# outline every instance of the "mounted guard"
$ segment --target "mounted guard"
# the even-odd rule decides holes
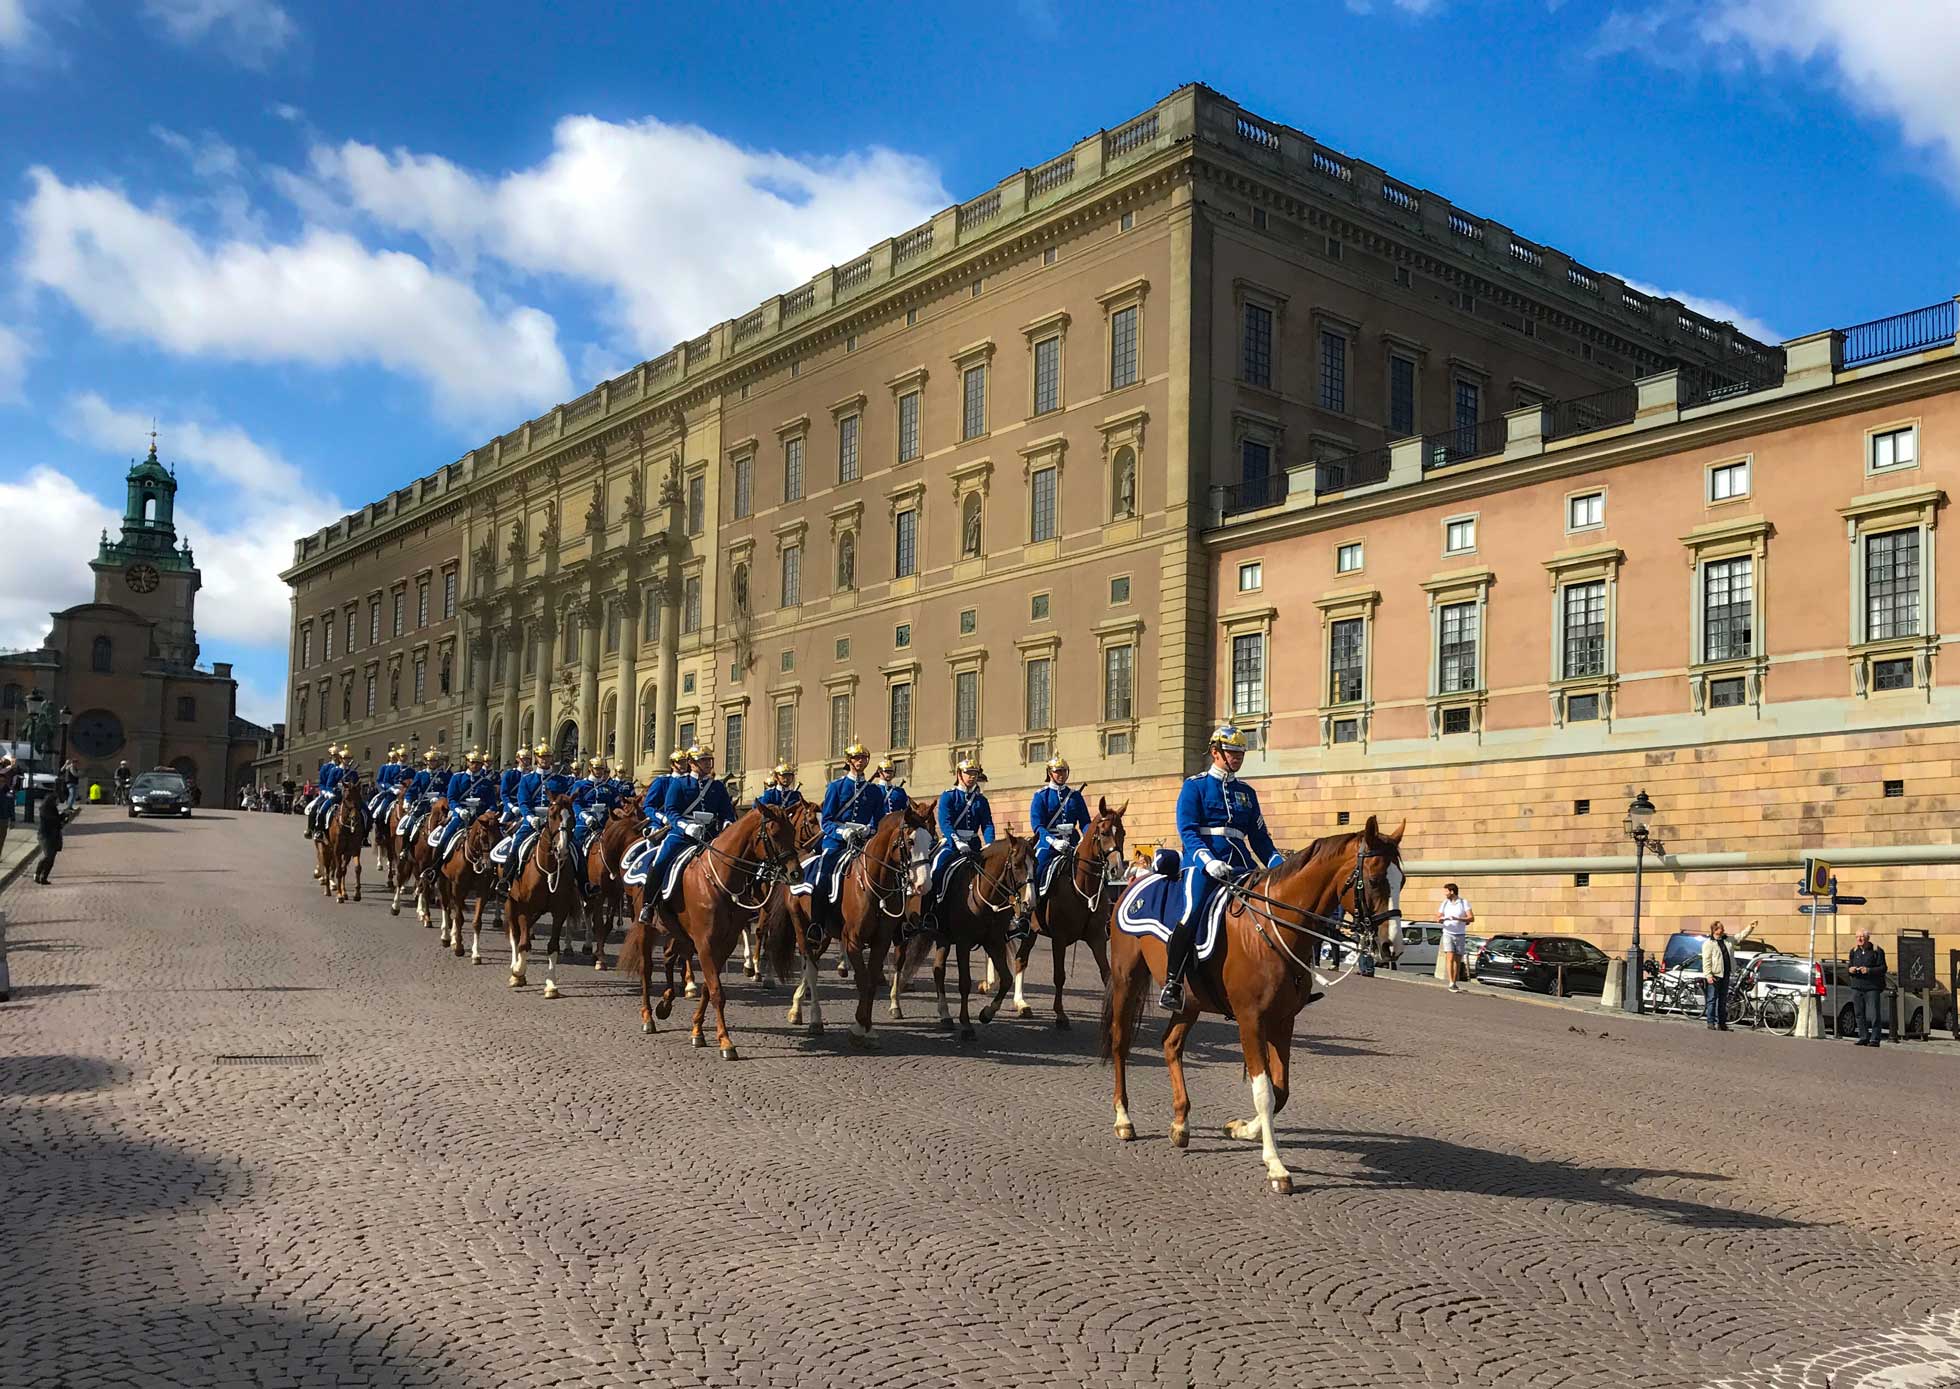
[[[533,754],[528,750],[520,750],[518,758],[518,777],[514,789],[505,800],[506,822],[512,825],[512,833],[493,852],[493,859],[502,869],[496,887],[499,896],[506,899],[523,866],[524,853],[529,841],[542,826],[545,818],[545,776],[533,764]],[[549,755],[549,746],[541,743],[536,746],[535,757],[541,759]],[[510,772],[505,773],[505,783],[510,783]]]
[[[956,767],[956,784],[938,797],[936,812],[940,843],[933,857],[921,906],[922,929],[937,934],[940,928],[939,908],[951,870],[959,860],[977,856],[995,841],[996,833],[988,800],[978,787],[988,779],[978,758],[962,758]]]
[[[773,770],[771,783],[756,797],[754,805],[773,805],[788,810],[805,801],[797,780],[796,768],[786,761],[780,761]]]
[[[686,750],[690,773],[669,777],[662,813],[669,829],[657,849],[647,875],[641,921],[650,923],[655,905],[672,902],[678,890],[685,865],[705,845],[735,821],[737,815],[725,784],[715,777],[713,750],[696,745]]]
[[[810,895],[810,924],[805,938],[810,951],[815,952],[837,924],[838,893],[845,865],[860,851],[885,813],[884,790],[865,774],[871,755],[861,743],[852,742],[844,751],[846,772],[828,785],[819,811],[822,830],[821,850],[806,867],[799,895]]]
[[[1022,940],[1031,934],[1029,922],[1034,910],[1053,887],[1059,870],[1074,851],[1091,818],[1081,791],[1069,784],[1070,767],[1066,759],[1058,754],[1046,763],[1047,782],[1032,798],[1029,821],[1037,840],[1033,897],[1029,911],[1017,918],[1009,934],[1010,941]]]

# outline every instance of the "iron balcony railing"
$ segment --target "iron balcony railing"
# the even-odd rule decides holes
[[[1842,368],[1849,369],[1952,343],[1956,334],[1956,302],[1952,298],[1925,307],[1852,326],[1843,331]]]
[[[1422,464],[1425,471],[1473,459],[1495,455],[1503,451],[1507,437],[1507,425],[1503,416],[1422,436]]]
[[[1275,505],[1284,501],[1289,491],[1288,475],[1283,471],[1243,479],[1237,483],[1214,487],[1220,517],[1226,517]]]
[[[1780,351],[1774,358],[1741,358],[1716,366],[1693,364],[1680,365],[1677,372],[1679,407],[1686,408],[1749,394],[1781,385],[1784,378],[1785,365]]]
[[[1389,476],[1391,445],[1319,461],[1314,464],[1314,493],[1319,495],[1386,481]]]
[[[1631,422],[1637,414],[1639,388],[1631,383],[1589,396],[1555,402],[1551,408],[1547,439],[1562,439]]]

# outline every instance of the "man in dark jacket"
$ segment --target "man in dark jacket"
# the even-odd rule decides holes
[[[60,799],[51,791],[40,798],[37,815],[37,827],[40,856],[34,875],[36,883],[49,884],[52,866],[63,845],[64,814]]]
[[[1847,960],[1859,1032],[1858,1046],[1880,1047],[1880,1025],[1883,993],[1887,984],[1887,958],[1882,948],[1872,944],[1869,931],[1861,929],[1856,934],[1854,947]]]

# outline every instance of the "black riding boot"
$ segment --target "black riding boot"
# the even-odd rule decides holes
[[[1006,944],[1015,946],[1031,938],[1033,934],[1032,911],[1023,909],[1017,912],[1011,921],[1005,937]]]
[[[1185,1007],[1183,980],[1192,954],[1196,929],[1195,923],[1186,923],[1175,928],[1166,947],[1167,961],[1166,982],[1159,999],[1160,1006],[1171,1013],[1181,1013]]]

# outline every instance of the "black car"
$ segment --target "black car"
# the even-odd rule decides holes
[[[192,800],[189,787],[181,774],[173,770],[157,770],[140,774],[133,781],[129,794],[128,816],[168,814],[189,818],[192,813]]]
[[[1474,976],[1480,983],[1511,985],[1546,993],[1558,987],[1559,967],[1563,965],[1565,990],[1568,994],[1596,994],[1603,991],[1608,957],[1588,941],[1571,936],[1492,934],[1475,956]]]

